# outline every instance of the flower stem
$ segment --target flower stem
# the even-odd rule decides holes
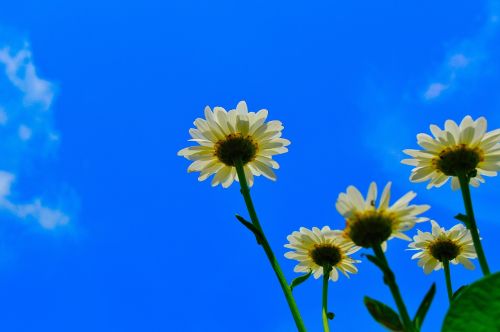
[[[445,259],[442,262],[444,270],[446,282],[448,296],[450,303],[451,303],[453,295],[453,291],[452,287],[450,270],[449,261]]]
[[[484,253],[479,235],[475,218],[472,203],[469,184],[470,179],[468,175],[464,174],[459,174],[458,177],[460,185],[465,208],[467,215],[468,222],[466,224],[467,228],[470,230],[474,245],[478,258],[482,271],[484,275],[489,275],[490,273],[489,267]]]
[[[324,266],[323,269],[323,280],[322,301],[322,318],[324,330],[324,332],[330,332],[329,325],[328,310],[327,306],[328,300],[328,287],[330,272],[332,271],[332,267],[328,266]]]
[[[380,245],[373,245],[372,248],[376,256],[383,265],[384,267],[383,274],[384,272],[384,281],[389,287],[391,291],[393,297],[396,303],[403,325],[406,332],[411,332],[416,331],[408,313],[406,306],[403,300],[398,286],[394,274],[390,268],[385,255]]]
[[[277,277],[286,299],[293,317],[296,325],[299,332],[306,332],[306,329],[301,317],[300,313],[287,281],[264,233],[261,226],[250,194],[250,190],[244,172],[244,167],[241,161],[237,161],[235,166],[237,173],[241,188],[241,193],[245,201],[250,217],[252,223],[260,233],[261,237],[261,244],[272,267]]]

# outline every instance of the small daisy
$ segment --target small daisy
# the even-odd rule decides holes
[[[324,226],[321,230],[315,226],[310,230],[301,226],[300,231],[295,231],[287,237],[289,243],[284,246],[293,250],[285,254],[285,257],[299,261],[293,271],[307,273],[311,270],[316,280],[323,275],[323,268],[331,268],[329,279],[337,282],[339,275],[338,271],[342,272],[346,277],[349,277],[348,273],[354,274],[358,271],[354,264],[361,262],[351,258],[350,255],[361,249],[343,237],[338,235],[335,231],[330,230],[329,226]]]
[[[413,242],[409,244],[410,250],[419,250],[419,252],[413,255],[411,259],[419,259],[418,265],[423,268],[425,273],[428,274],[434,270],[438,270],[443,268],[443,259],[456,265],[460,263],[468,269],[474,269],[473,263],[469,260],[477,257],[470,231],[462,224],[457,224],[447,231],[443,228],[439,226],[437,222],[431,220],[432,226],[432,232],[423,232],[418,229],[418,234],[413,237]]]
[[[249,187],[253,184],[253,177],[262,175],[272,180],[277,179],[273,169],[279,169],[278,163],[271,158],[275,155],[285,153],[291,141],[281,138],[283,127],[281,121],[273,121],[265,122],[268,114],[267,110],[263,109],[257,112],[248,112],[246,102],[240,101],[235,109],[228,111],[221,107],[215,107],[213,111],[207,106],[205,110],[205,119],[198,118],[194,122],[195,128],[190,129],[191,141],[199,145],[188,147],[179,151],[178,155],[194,162],[189,167],[187,172],[200,172],[199,181],[205,180],[213,174],[212,187],[220,184],[225,188],[229,187],[238,178],[235,167],[238,161],[244,166],[244,170]]]
[[[459,125],[452,120],[446,120],[444,130],[435,125],[430,125],[430,130],[434,137],[424,133],[417,134],[417,143],[425,150],[417,150],[409,149],[402,151],[413,159],[404,159],[401,163],[416,167],[412,171],[410,178],[411,182],[424,182],[430,180],[426,188],[439,187],[446,183],[451,176],[453,190],[460,188],[458,175],[470,176],[470,183],[475,187],[479,186],[480,182],[484,182],[483,176],[496,176],[500,166],[500,128],[486,133],[487,123],[485,118],[481,117],[474,121],[470,116],[466,116]]]
[[[385,249],[386,245],[385,241],[394,237],[410,241],[411,239],[402,232],[409,230],[418,222],[428,221],[428,218],[418,217],[418,215],[428,210],[430,205],[409,205],[410,201],[416,196],[416,193],[410,191],[390,206],[389,205],[391,182],[388,182],[382,193],[378,208],[375,203],[377,196],[377,186],[375,182],[371,182],[366,199],[363,198],[359,190],[353,186],[349,186],[346,193],[339,194],[336,204],[337,211],[346,219],[346,228],[344,231],[344,235],[351,239],[356,245],[367,248],[380,245]]]

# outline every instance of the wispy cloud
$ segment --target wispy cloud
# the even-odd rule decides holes
[[[449,85],[449,83],[446,85],[442,83],[431,83],[428,88],[423,97],[427,100],[433,99],[439,97],[444,91],[448,89]]]
[[[38,161],[50,158],[57,145],[59,135],[53,130],[53,116],[51,108],[55,93],[55,84],[39,77],[35,66],[29,44],[25,43],[17,49],[11,45],[2,45],[0,40],[0,97],[0,153],[2,157],[0,161],[0,212],[22,220],[35,220],[42,228],[49,229],[68,224],[70,220],[69,214],[58,207],[47,196],[47,190],[40,188],[40,192],[45,193],[34,197],[26,194],[16,180],[21,179],[25,174],[20,170],[25,170],[34,160]],[[58,196],[58,193],[49,192],[50,197]],[[32,183],[30,193],[36,187],[36,183]]]
[[[46,207],[42,203],[41,199],[37,198],[30,202],[26,203],[17,203],[10,199],[11,189],[15,179],[15,175],[12,173],[4,171],[0,171],[0,208],[18,218],[25,219],[36,219],[41,226],[47,229],[52,229],[58,226],[65,225],[70,221],[70,217],[60,210]]]
[[[13,53],[9,46],[0,49],[0,61],[5,67],[5,73],[11,83],[21,91],[24,95],[23,100],[26,105],[40,104],[43,109],[47,109],[51,106],[54,95],[54,89],[51,83],[38,77],[32,59],[31,51],[29,49],[29,45],[26,44],[23,49]]]
[[[495,37],[499,31],[500,0],[491,0],[488,4],[488,17],[483,25],[475,35],[462,41],[451,50],[443,63],[434,75],[431,81],[424,90],[423,99],[427,101],[432,101],[442,96],[446,93],[453,91],[461,79],[469,74],[473,71],[481,68],[484,62],[488,57],[488,48],[491,43],[495,41]]]
[[[455,98],[445,99],[454,93],[463,91],[463,85],[471,86],[474,81],[494,76],[494,81],[498,81],[498,65],[496,61],[500,50],[498,41],[500,40],[500,0],[489,2],[489,13],[477,32],[470,37],[457,43],[451,48],[438,68],[429,68],[429,83],[424,86],[411,86],[410,90],[389,84],[385,87],[378,79],[374,84],[371,80],[359,100],[359,105],[365,119],[365,144],[372,154],[377,163],[373,168],[388,174],[392,178],[405,179],[397,185],[418,186],[407,181],[409,169],[401,166],[400,161],[404,158],[403,149],[415,147],[415,136],[420,132],[428,132],[428,126],[432,123],[442,126],[447,117],[459,121],[466,115],[448,106],[448,102],[455,103]],[[492,184],[474,193],[479,210],[492,222],[495,220],[496,212],[491,202],[491,195],[496,195],[500,190],[493,184],[499,178],[492,178],[487,181]],[[430,201],[431,205],[444,210],[449,208],[449,202],[459,198],[446,188],[442,189],[438,199],[432,191],[425,190],[422,184],[419,194],[422,199]],[[497,111],[500,100],[493,92],[488,100],[481,100],[481,115],[486,116],[489,123],[489,130],[497,128],[500,118]],[[462,101],[480,105],[476,94],[462,96]],[[413,81],[425,80],[425,73],[411,73]],[[430,104],[442,97],[443,105]],[[430,109],[442,111],[431,113],[425,111]],[[494,87],[484,87],[494,91]],[[471,112],[478,112],[473,108]]]

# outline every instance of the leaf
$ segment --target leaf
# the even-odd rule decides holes
[[[375,265],[383,272],[384,276],[384,283],[388,284],[388,280],[385,279],[389,278],[394,278],[394,275],[392,271],[386,266],[384,262],[379,259],[378,257],[371,255],[365,254],[367,255],[364,255],[367,259]]]
[[[368,260],[378,267],[383,271],[386,269],[384,264],[381,260],[376,257],[372,255],[366,254],[361,255],[365,257],[368,259]]]
[[[312,272],[312,270],[308,270],[310,271],[306,274],[298,277],[293,280],[290,286],[290,290],[293,291],[293,289],[304,282],[311,276]]]
[[[330,320],[333,320],[335,316],[336,315],[332,312],[328,312],[327,314],[327,318]]]
[[[469,223],[469,221],[468,216],[465,215],[460,213],[458,214],[454,217],[454,218],[462,222],[468,227]]]
[[[467,290],[468,285],[464,285],[462,286],[456,290],[452,296],[453,301],[454,300],[460,296],[463,292],[466,288]]]
[[[373,318],[378,322],[392,331],[404,331],[403,326],[400,319],[398,314],[392,309],[388,306],[378,301],[365,296],[364,301],[365,305]]]
[[[418,331],[421,327],[428,311],[431,305],[436,292],[436,285],[434,282],[423,299],[417,311],[413,320],[414,325]]]
[[[500,272],[487,276],[471,284],[461,291],[451,304],[443,324],[442,332],[487,332],[500,331]]]
[[[237,214],[235,216],[240,223],[241,223],[255,235],[257,242],[260,246],[262,243],[262,235],[260,231],[250,222],[245,219],[241,216]]]

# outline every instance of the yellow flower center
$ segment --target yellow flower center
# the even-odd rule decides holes
[[[429,245],[428,249],[431,255],[436,259],[440,261],[446,260],[450,261],[454,259],[459,255],[460,251],[460,247],[456,243],[449,239],[439,239]]]
[[[251,136],[244,136],[238,133],[236,134],[231,134],[227,136],[222,140],[218,141],[215,145],[215,156],[223,163],[228,166],[236,166],[236,161],[240,160],[242,163],[244,165],[253,160],[257,154],[258,148],[258,144],[253,140]]]
[[[366,248],[372,247],[376,245],[380,245],[390,237],[392,233],[392,228],[394,220],[393,216],[382,211],[369,211],[356,215],[354,218],[347,220],[347,226],[345,231],[354,243],[359,246]]]
[[[323,267],[328,266],[332,267],[337,265],[342,259],[342,255],[340,249],[336,246],[332,244],[318,244],[310,251],[310,255],[313,261],[318,265]]]
[[[454,147],[449,147],[443,150],[439,154],[439,156],[432,161],[435,168],[449,176],[458,176],[460,173],[468,175],[474,172],[479,162],[483,161],[484,159],[482,150],[476,148],[472,149],[465,144],[462,144]]]

